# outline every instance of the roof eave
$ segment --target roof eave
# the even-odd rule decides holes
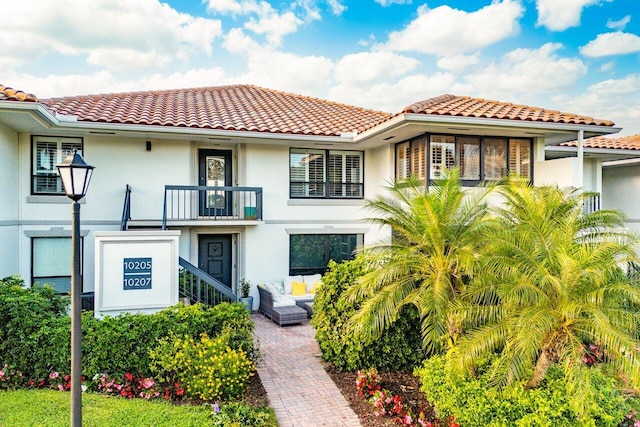
[[[0,100],[0,112],[6,111],[7,112],[20,112],[28,114],[42,126],[46,128],[51,128],[60,124],[60,120],[49,110],[42,104],[38,102],[31,102],[8,100]]]
[[[485,127],[519,129],[542,130],[556,134],[556,138],[547,138],[546,143],[551,144],[575,140],[577,132],[582,130],[587,136],[597,136],[617,133],[621,131],[621,128],[610,126],[567,123],[560,123],[503,119],[483,118],[441,115],[410,113],[404,113],[396,116],[387,121],[360,134],[356,137],[354,142],[358,143],[363,142],[385,132],[391,131],[396,127],[407,123],[442,124],[470,126],[478,128]],[[566,137],[561,136],[566,133]]]
[[[130,124],[77,121],[79,122],[60,122],[58,128],[68,130],[79,130],[101,134],[110,134],[121,133],[142,134],[146,137],[188,136],[194,138],[208,138],[221,140],[242,138],[247,139],[260,140],[301,141],[331,143],[353,143],[353,134],[347,133],[340,136],[330,135],[319,135],[284,133],[214,129],[186,127]]]

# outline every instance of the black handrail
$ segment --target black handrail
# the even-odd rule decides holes
[[[127,184],[126,187],[125,195],[124,199],[122,216],[121,223],[121,231],[126,231],[128,222],[131,218],[130,208],[131,190],[131,186]]]
[[[180,297],[185,297],[189,299],[192,304],[198,302],[206,305],[213,306],[221,302],[237,302],[237,296],[225,285],[204,271],[191,264],[183,258],[179,257],[179,265],[181,268],[179,275],[179,291]]]

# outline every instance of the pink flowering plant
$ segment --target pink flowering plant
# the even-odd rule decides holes
[[[620,422],[619,427],[640,427],[640,416],[639,416],[637,411],[636,410],[632,410],[631,412],[626,415],[622,422]]]
[[[128,372],[124,374],[124,379],[119,381],[105,374],[100,375],[97,386],[98,391],[108,394],[117,395],[130,399],[136,397],[143,398],[148,400],[161,396],[161,391],[156,385],[155,381],[151,378],[140,375],[135,376]]]
[[[5,363],[0,369],[0,390],[13,389],[20,386],[22,383],[22,373]]]
[[[415,408],[404,403],[401,396],[394,394],[390,391],[383,388],[380,383],[381,379],[376,369],[359,370],[356,379],[356,385],[358,396],[363,397],[369,401],[375,408],[374,415],[378,417],[385,416],[394,418],[394,422],[400,425],[408,426],[431,427],[459,427],[453,416],[443,420],[436,419],[435,421],[428,420],[423,408]]]

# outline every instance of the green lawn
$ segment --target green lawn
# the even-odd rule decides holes
[[[127,399],[88,393],[82,395],[83,405],[83,427],[122,426],[176,427],[189,426],[208,426],[212,424],[210,407],[185,405],[181,406],[176,406],[164,401],[148,401],[141,399]],[[70,393],[50,390],[14,390],[10,391],[0,391],[0,426],[26,426],[67,427],[70,422]]]

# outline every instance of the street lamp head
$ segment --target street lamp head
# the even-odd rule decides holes
[[[94,167],[87,164],[75,148],[72,153],[61,163],[56,165],[58,169],[67,197],[75,201],[82,199],[86,194]]]

